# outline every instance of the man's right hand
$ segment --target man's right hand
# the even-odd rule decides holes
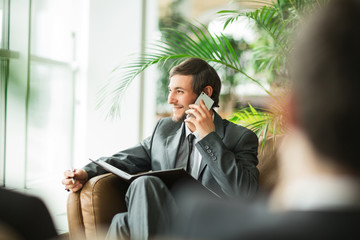
[[[65,189],[67,190],[71,190],[72,192],[76,192],[80,190],[86,182],[88,179],[88,175],[86,171],[82,169],[76,169],[72,170],[66,170],[64,173],[64,179],[62,180],[62,184],[65,185]]]

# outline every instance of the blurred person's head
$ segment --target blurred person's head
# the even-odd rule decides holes
[[[329,3],[308,25],[295,50],[293,66],[294,93],[292,114],[293,122],[302,131],[318,154],[331,164],[335,164],[360,174],[360,163],[358,150],[360,131],[358,124],[357,113],[360,109],[360,62],[358,58],[360,54],[360,1],[354,0],[334,0]]]
[[[169,76],[170,81],[169,86],[169,90],[168,103],[173,105],[173,121],[183,121],[186,116],[185,110],[189,109],[189,104],[193,104],[202,91],[203,91],[214,100],[213,107],[218,107],[221,84],[220,78],[214,68],[205,61],[197,58],[189,58],[171,69]]]

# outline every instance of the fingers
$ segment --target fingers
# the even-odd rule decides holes
[[[68,185],[73,184],[72,179],[70,178],[65,178],[62,180],[62,184],[64,185]]]
[[[73,184],[75,183],[74,179],[75,175],[73,170],[66,170],[64,173],[64,177],[66,177],[62,180],[62,184],[66,186],[71,185],[69,184]]]
[[[70,189],[72,192],[76,192],[80,190],[83,186],[83,184],[82,184],[78,181],[76,181],[75,184],[72,185]]]
[[[88,179],[88,175],[87,172],[82,169],[75,169],[71,170],[66,170],[64,173],[64,179],[62,180],[62,184],[65,185],[65,190],[75,192],[79,191],[83,186],[87,180]]]
[[[211,117],[210,110],[208,110],[203,100],[201,100],[200,103],[200,105],[193,104],[189,105],[190,110],[189,108],[186,112],[187,114],[191,114],[197,118],[202,118]]]
[[[200,138],[202,138],[209,134],[211,132],[215,131],[215,124],[214,126],[212,115],[210,110],[208,110],[203,100],[201,100],[199,105],[194,105],[196,104],[189,105],[190,110],[189,108],[186,112],[187,114],[191,114],[194,116],[184,120],[187,124],[191,124],[195,126],[196,130],[198,133]]]
[[[85,183],[88,179],[88,175],[86,171],[82,169],[77,169],[75,170],[74,171],[74,179],[75,179],[81,182],[81,183]]]
[[[79,191],[83,186],[84,185],[79,182],[80,181],[75,181],[75,182],[76,183],[72,184],[65,185],[65,190],[75,192]]]
[[[65,185],[65,190],[69,191],[71,190],[72,192],[76,192],[82,188],[83,186],[83,184],[79,181],[75,179],[76,180],[66,178],[62,180],[62,184]]]
[[[79,190],[82,187],[82,185],[79,189],[79,186],[77,185],[81,184],[80,182],[75,179],[76,175],[76,170],[74,169],[70,169],[72,170],[66,170],[64,173],[64,177],[66,177],[62,180],[62,184],[65,185],[65,190],[70,191],[70,190],[74,192]]]
[[[64,176],[67,178],[71,178],[75,176],[75,171],[77,170],[69,170],[71,169],[67,170],[64,172]]]
[[[77,186],[71,189],[72,192],[76,192],[80,190],[82,188],[82,184],[79,186]]]
[[[71,189],[75,186],[76,182],[74,179],[70,178],[65,178],[62,180],[62,184],[65,185],[65,190],[67,190]]]

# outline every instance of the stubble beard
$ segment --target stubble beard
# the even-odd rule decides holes
[[[177,117],[174,113],[172,116],[172,120],[175,122],[183,122],[186,118],[187,114],[184,112],[182,115]]]

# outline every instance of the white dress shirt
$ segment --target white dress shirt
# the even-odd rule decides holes
[[[193,134],[189,128],[188,128],[186,124],[185,125],[185,136],[182,138],[178,152],[175,167],[178,168],[182,168],[180,167],[186,168],[187,162],[187,151],[188,147],[187,140],[188,135],[192,133],[195,137],[193,141],[193,145],[192,152],[190,156],[190,162],[192,165],[191,171],[191,175],[196,179],[198,179],[200,167],[202,159],[202,157],[200,153],[196,147],[195,146],[197,142],[201,140],[200,136],[199,135],[196,130]],[[212,117],[214,121],[214,113]]]

